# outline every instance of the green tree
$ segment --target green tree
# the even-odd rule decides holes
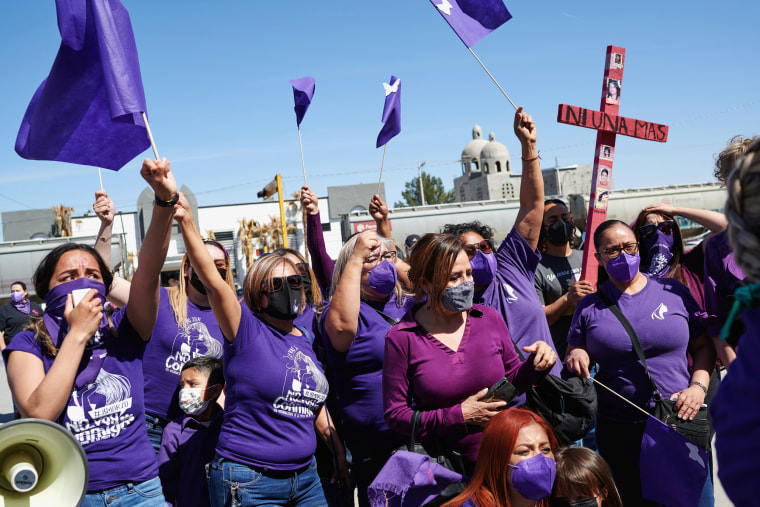
[[[445,191],[441,178],[430,175],[423,171],[422,174],[422,183],[424,192],[425,204],[438,204],[455,202],[455,195],[454,190]],[[422,199],[420,195],[420,191],[419,178],[415,176],[413,179],[405,183],[405,188],[402,192],[403,201],[397,201],[393,207],[409,207],[422,205]]]

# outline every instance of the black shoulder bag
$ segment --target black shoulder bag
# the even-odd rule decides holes
[[[710,446],[711,424],[708,418],[708,412],[706,407],[701,407],[693,420],[680,419],[674,409],[675,401],[663,398],[661,394],[649,372],[643,350],[634,329],[617,305],[612,302],[603,292],[597,291],[597,295],[618,319],[628,334],[634,349],[646,373],[653,390],[653,397],[656,403],[653,416],[658,419],[710,453]]]

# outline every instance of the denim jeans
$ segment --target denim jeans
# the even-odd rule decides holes
[[[165,507],[165,502],[160,481],[158,477],[139,483],[130,483],[109,489],[87,494],[82,502],[81,507]]]
[[[146,425],[150,442],[158,456],[160,448],[164,429],[167,423],[158,418],[145,414],[146,421]]]
[[[213,507],[278,506],[289,507],[293,506],[314,507],[322,507],[326,504],[314,457],[306,468],[291,474],[285,472],[256,470],[248,466],[225,459],[217,454],[209,467],[208,481],[210,500]]]

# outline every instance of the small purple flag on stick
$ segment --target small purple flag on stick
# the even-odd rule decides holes
[[[470,48],[488,34],[512,18],[502,0],[431,0],[431,2],[468,48]]]
[[[670,507],[687,507],[697,505],[707,478],[709,457],[706,451],[681,434],[650,415],[647,420],[641,446],[640,461],[640,472],[643,497]]]
[[[296,114],[297,124],[299,127],[313,97],[315,89],[315,82],[313,78],[309,76],[289,81],[293,88],[295,105],[294,109]]]
[[[17,136],[15,149],[20,156],[27,159],[60,161],[118,170],[151,145],[141,114],[147,110],[142,83],[135,41],[128,13],[119,0],[56,0],[59,29],[62,41],[49,75],[36,91],[27,109]]]
[[[384,145],[401,131],[400,116],[400,79],[392,75],[390,80],[390,84],[382,83],[386,94],[382,118],[383,126],[378,136],[376,146],[377,148]]]

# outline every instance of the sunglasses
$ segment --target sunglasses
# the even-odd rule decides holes
[[[283,277],[271,277],[262,281],[262,289],[267,290],[270,292],[277,292],[282,290],[285,286],[286,283],[288,287],[295,289],[300,289],[302,286],[302,279],[300,274],[298,275],[290,275]]]
[[[641,226],[639,229],[640,234],[642,238],[645,237],[650,236],[655,233],[657,229],[666,234],[671,235],[675,226],[675,221],[663,221],[657,224],[649,224]]]
[[[493,241],[486,239],[479,243],[467,244],[464,247],[465,252],[469,258],[473,258],[476,254],[478,250],[482,251],[485,254],[492,253],[493,249]]]

